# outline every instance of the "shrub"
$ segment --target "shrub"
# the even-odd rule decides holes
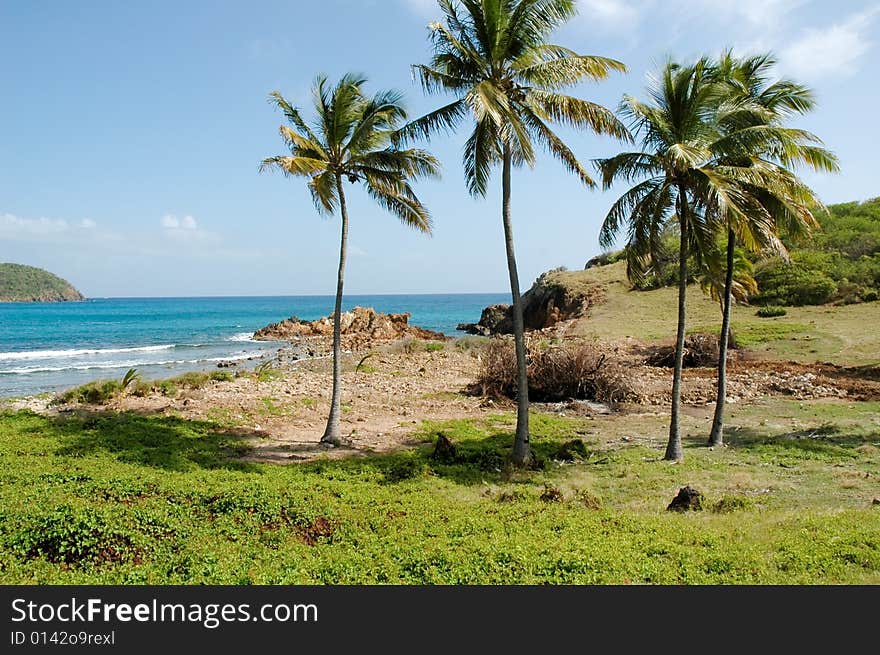
[[[770,305],[759,308],[756,314],[758,317],[769,318],[785,316],[787,314],[787,310],[782,307],[774,305]]]
[[[592,344],[566,344],[541,347],[536,344],[529,344],[528,373],[530,396],[537,401],[558,401],[568,399],[586,399],[610,403],[630,401],[638,398],[630,376],[624,364]],[[487,345],[477,383],[484,395],[515,397],[517,384],[517,371],[514,344],[509,340],[495,339]]]
[[[257,366],[254,371],[255,378],[260,382],[268,382],[279,378],[283,375],[278,369],[274,368],[272,360],[267,360]]]
[[[837,283],[823,271],[826,262],[817,258],[807,258],[787,264],[779,258],[774,258],[759,264],[756,268],[755,277],[761,292],[754,298],[758,303],[795,306],[824,304],[830,301],[838,289]]]
[[[72,403],[102,405],[107,403],[122,392],[123,386],[119,381],[113,380],[97,381],[86,384],[64,392],[58,399],[61,403]]]
[[[751,509],[754,505],[754,501],[750,497],[739,495],[730,495],[722,497],[711,506],[711,511],[715,513],[730,513],[736,511]]]

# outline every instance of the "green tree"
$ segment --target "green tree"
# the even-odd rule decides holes
[[[429,25],[434,53],[430,64],[412,67],[427,94],[448,93],[456,97],[452,102],[412,122],[402,132],[403,138],[428,138],[437,130],[452,131],[469,116],[475,126],[465,145],[463,163],[468,189],[473,196],[486,196],[493,167],[502,165],[502,216],[508,271],[510,280],[515,347],[518,372],[518,400],[517,423],[512,460],[522,466],[531,461],[528,416],[529,403],[523,319],[511,217],[511,171],[514,166],[535,166],[537,145],[542,147],[589,187],[596,186],[589,173],[551,126],[551,122],[626,139],[630,137],[624,125],[607,108],[559,92],[584,80],[601,80],[612,71],[625,71],[623,63],[608,58],[581,55],[565,47],[546,43],[550,34],[576,14],[575,0],[438,0],[446,21]]]
[[[712,256],[719,226],[731,213],[738,216],[755,207],[756,201],[744,191],[743,180],[759,183],[761,173],[751,168],[751,161],[735,162],[730,160],[730,151],[743,149],[740,142],[751,138],[751,132],[722,131],[720,123],[750,125],[749,115],[757,110],[749,103],[727,103],[729,90],[717,81],[717,70],[706,57],[691,65],[684,66],[670,61],[649,88],[650,101],[646,103],[628,95],[624,97],[620,112],[631,121],[631,128],[641,141],[642,151],[622,153],[598,162],[606,189],[621,179],[634,185],[616,201],[607,215],[600,232],[600,241],[605,248],[611,247],[625,225],[627,233],[627,273],[637,283],[652,273],[656,254],[661,251],[664,228],[673,220],[677,225],[679,250],[678,301],[678,319],[673,378],[670,426],[665,460],[681,460],[683,456],[679,424],[681,380],[686,323],[687,263],[691,255],[703,267]]]
[[[426,233],[431,232],[431,216],[410,185],[417,178],[439,176],[439,162],[425,150],[400,148],[393,143],[394,133],[407,119],[400,92],[384,91],[369,97],[364,92],[365,78],[348,74],[332,88],[323,75],[317,78],[312,89],[315,117],[312,126],[304,120],[299,110],[276,92],[270,93],[270,101],[283,113],[289,124],[280,127],[281,136],[292,154],[264,159],[260,167],[261,171],[272,169],[281,171],[287,176],[305,177],[316,209],[322,213],[333,214],[338,210],[341,216],[341,236],[333,331],[333,390],[326,428],[321,441],[337,445],[341,442],[339,423],[341,410],[341,329],[340,325],[349,222],[344,186],[345,182],[362,184],[370,197],[406,225]]]
[[[816,106],[812,90],[791,80],[772,81],[771,74],[776,62],[767,54],[740,59],[727,52],[720,59],[717,69],[718,79],[728,87],[728,104],[748,106],[750,111],[734,112],[719,121],[719,129],[730,138],[723,148],[728,152],[722,163],[751,165],[759,174],[753,178],[741,176],[742,187],[756,202],[744,212],[727,212],[725,216],[726,260],[723,267],[725,279],[721,299],[723,311],[719,348],[717,398],[709,442],[710,447],[723,445],[723,424],[726,396],[726,373],[732,303],[737,296],[735,252],[738,242],[753,250],[770,248],[787,259],[787,253],[780,238],[780,232],[800,238],[819,226],[812,212],[823,207],[816,195],[787,168],[802,163],[818,171],[838,171],[838,164],[835,156],[820,146],[821,142],[814,134],[785,126],[791,117],[811,111]]]

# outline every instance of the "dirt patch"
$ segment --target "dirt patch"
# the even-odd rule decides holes
[[[298,527],[297,532],[301,540],[308,545],[313,546],[324,540],[331,538],[335,531],[336,527],[332,521],[325,517],[319,517],[312,520],[308,525]]]

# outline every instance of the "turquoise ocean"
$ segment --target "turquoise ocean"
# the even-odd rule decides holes
[[[0,397],[16,397],[55,391],[97,379],[118,379],[130,368],[136,368],[147,379],[170,377],[186,371],[213,369],[222,361],[254,362],[278,350],[280,343],[252,341],[254,331],[294,315],[310,321],[331,314],[335,298],[328,296],[293,296],[289,297],[127,298],[94,299],[69,303],[0,303]],[[344,309],[356,306],[372,307],[383,313],[411,313],[410,324],[454,336],[457,324],[477,321],[484,306],[510,301],[505,294],[456,294],[448,295],[346,295]]]

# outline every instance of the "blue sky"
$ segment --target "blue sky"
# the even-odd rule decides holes
[[[433,0],[360,0],[133,3],[82,1],[0,0],[0,259],[44,267],[69,279],[88,296],[333,294],[339,221],[316,216],[303,183],[257,172],[260,159],[284,151],[276,130],[281,120],[265,99],[276,88],[295,104],[307,105],[310,82],[321,71],[334,77],[351,70],[368,74],[372,89],[392,87],[405,91],[412,115],[427,111],[441,100],[424,97],[410,78],[409,65],[428,59],[426,23],[436,15]],[[880,2],[854,0],[580,0],[581,14],[554,39],[581,52],[616,57],[628,65],[630,73],[574,90],[579,95],[615,108],[624,92],[642,95],[648,73],[670,56],[682,59],[732,46],[742,52],[770,49],[780,57],[780,72],[814,86],[821,107],[801,124],[819,134],[842,159],[842,175],[806,176],[828,203],[877,197],[876,161],[869,156],[880,139],[872,108],[880,101],[876,70],[880,69]],[[346,291],[350,293],[486,292],[508,290],[500,218],[500,178],[488,199],[475,202],[466,193],[459,159],[464,134],[429,145],[445,164],[443,181],[422,184],[419,192],[434,214],[436,226],[432,239],[410,232],[370,203],[360,189],[350,189],[351,245]],[[620,190],[586,191],[556,163],[542,157],[535,168],[514,174],[514,225],[522,286],[557,265],[578,268],[599,251],[597,235],[602,218]],[[565,133],[574,150],[584,161],[611,154],[621,147],[610,139]]]

